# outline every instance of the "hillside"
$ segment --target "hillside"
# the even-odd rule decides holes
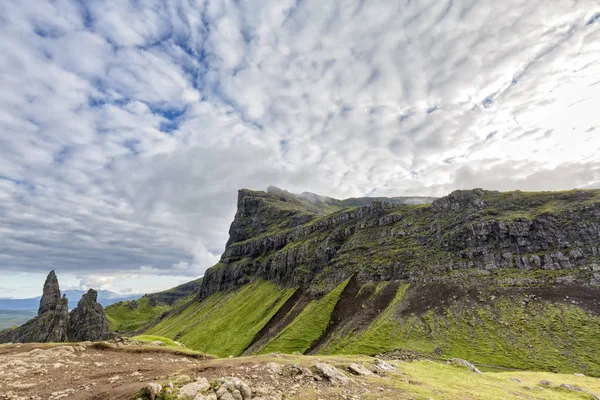
[[[198,279],[168,290],[155,293],[147,294],[136,300],[127,300],[112,304],[105,309],[105,313],[108,319],[110,328],[115,332],[124,333],[131,333],[151,326],[161,318],[178,309],[186,306],[188,302],[192,301],[201,286],[202,279]]]
[[[268,192],[239,191],[238,210],[230,229],[230,239],[219,263],[207,271],[195,299],[156,319],[145,332],[178,340],[189,347],[218,356],[279,352],[313,354],[419,354],[434,358],[462,357],[481,364],[537,370],[577,372],[600,376],[600,361],[595,357],[600,347],[600,190],[577,190],[565,192],[494,192],[479,189],[454,192],[440,199],[423,201],[419,204],[399,204],[385,199],[334,201],[314,195],[295,195],[275,189]]]

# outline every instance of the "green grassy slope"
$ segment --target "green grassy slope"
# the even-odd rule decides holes
[[[348,279],[327,295],[320,299],[311,301],[299,315],[278,335],[269,342],[259,353],[279,352],[286,353],[292,353],[296,351],[303,353],[323,334],[330,322],[330,316],[344,288],[348,283]]]
[[[257,281],[235,292],[221,293],[214,295],[202,302],[193,303],[180,313],[166,318],[157,325],[146,332],[146,334],[162,336],[176,340],[183,343],[188,347],[209,354],[220,356],[239,355],[252,341],[254,337],[293,293],[294,289],[279,290],[274,284],[264,281]]]
[[[396,300],[365,330],[339,339],[324,352],[335,354],[376,354],[400,349],[416,351],[434,356],[436,349],[442,356],[465,358],[473,362],[497,366],[524,369],[569,372],[581,372],[600,377],[600,360],[597,355],[600,348],[600,318],[574,305],[551,304],[545,301],[533,301],[525,305],[521,303],[521,298],[501,297],[475,304],[464,299],[440,310],[402,315],[402,309],[407,306],[404,297],[409,285],[400,286]]]
[[[155,306],[151,305],[148,297],[143,297],[138,300],[121,302],[113,304],[105,309],[105,313],[109,322],[109,328],[114,331],[123,332],[133,332],[139,329],[143,326],[159,316],[163,313],[170,310],[172,307],[166,304],[160,304]]]

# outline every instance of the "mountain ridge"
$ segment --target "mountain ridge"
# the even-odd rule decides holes
[[[399,204],[375,199],[366,205],[350,206],[319,198],[317,202],[278,190],[267,192],[239,190],[238,210],[230,228],[230,238],[219,263],[206,272],[196,295],[146,322],[144,332],[177,340],[194,349],[221,356],[276,352],[314,354],[368,354],[414,352],[430,357],[457,357],[503,367],[588,373],[600,376],[600,363],[593,356],[600,348],[600,190],[576,190],[560,192],[500,192],[477,189],[456,191],[425,204]]]

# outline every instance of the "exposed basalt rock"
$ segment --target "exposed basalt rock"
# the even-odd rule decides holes
[[[101,340],[108,336],[108,324],[101,305],[97,301],[97,292],[91,288],[81,299],[77,308],[69,314],[68,300],[64,294],[61,300],[59,284],[55,272],[51,271],[46,280],[42,297],[40,301],[39,315],[18,328],[7,330],[0,332],[0,343],[17,342],[15,343],[83,341]]]
[[[346,201],[311,203],[305,197],[278,190],[269,193],[240,190],[238,200],[238,211],[230,229],[230,239],[219,263],[206,272],[199,293],[201,300],[219,291],[231,290],[258,279],[271,280],[282,286],[302,288],[306,293],[324,293],[353,274],[361,281],[402,280],[418,283],[435,283],[452,281],[491,280],[507,285],[576,285],[599,286],[600,272],[595,269],[600,263],[600,192],[591,190],[586,191],[526,193],[516,192],[504,193],[475,189],[456,191],[427,205],[406,205],[384,200],[366,202],[366,206],[350,207]]]
[[[59,286],[57,278],[54,270],[52,270],[47,277],[44,285],[42,297],[40,301],[40,305],[38,311],[38,315],[41,315],[48,311],[52,311],[56,309],[61,299],[61,295]]]
[[[83,295],[76,308],[70,313],[69,336],[71,340],[78,341],[95,341],[105,339],[109,331],[108,326],[108,322],[102,307],[97,301],[97,291],[90,289],[87,293]]]
[[[52,305],[53,309],[48,309],[38,316],[17,328],[0,333],[0,343],[5,343],[14,342],[18,343],[41,342],[63,342],[68,341],[68,329],[69,321],[68,300],[64,295],[55,305]],[[57,282],[56,277],[53,270],[47,280]]]
[[[446,196],[436,200],[431,205],[433,210],[437,212],[450,210],[454,211],[470,207],[477,209],[485,208],[486,204],[482,197],[487,193],[494,193],[478,189],[474,189],[472,190],[457,190]]]

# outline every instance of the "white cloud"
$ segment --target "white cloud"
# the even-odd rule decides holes
[[[294,191],[310,191],[338,197],[366,195],[442,195],[454,189],[481,186],[492,189],[559,189],[600,186],[600,120],[596,111],[600,105],[600,20],[593,18],[600,11],[592,1],[557,0],[550,3],[539,0],[414,2],[285,0],[276,3],[239,1],[39,1],[34,3],[9,1],[0,6],[0,270],[42,272],[54,268],[85,277],[83,281],[107,286],[125,278],[129,289],[136,283],[133,275],[145,276],[141,288],[156,288],[169,275],[171,284],[200,274],[217,260],[225,245],[239,187],[263,189],[272,184]]]

